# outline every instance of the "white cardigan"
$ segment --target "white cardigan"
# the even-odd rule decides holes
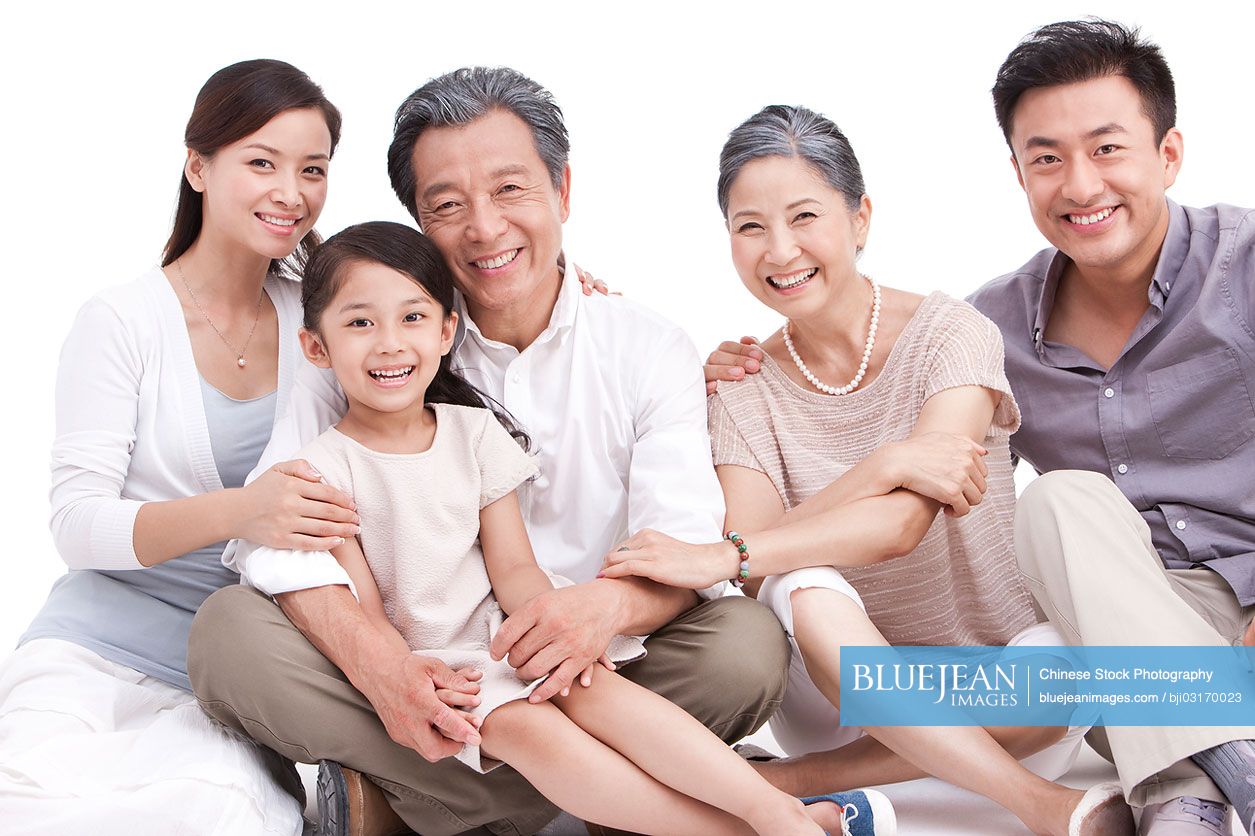
[[[58,552],[71,569],[142,569],[133,546],[134,519],[144,502],[176,499],[222,489],[211,447],[198,374],[180,301],[160,268],[153,268],[135,281],[102,292],[83,305],[61,351],[55,392],[56,436],[52,447],[51,530]],[[278,314],[279,346],[277,417],[285,412],[297,364],[304,362],[297,337],[301,314],[299,282],[269,276],[264,287]]]

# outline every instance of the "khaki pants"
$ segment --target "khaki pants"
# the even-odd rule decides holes
[[[189,673],[203,710],[234,730],[241,731],[290,759],[310,763],[329,758],[368,774],[383,789],[398,814],[422,836],[462,833],[527,834],[541,829],[558,811],[512,769],[505,765],[481,776],[451,758],[433,764],[390,739],[369,702],[338,669],[305,639],[270,598],[243,585],[219,590],[203,604],[194,621],[189,642]],[[781,703],[787,675],[790,648],[772,612],[748,598],[730,597],[700,604],[649,637],[647,658],[622,668],[623,675],[677,703],[727,742],[739,739],[760,727]]]
[[[1149,527],[1109,478],[1089,471],[1054,471],[1032,481],[1016,505],[1015,544],[1020,567],[1030,589],[1052,623],[1071,645],[1177,645],[1228,646],[1240,637],[1255,608],[1240,606],[1232,590],[1220,576],[1208,569],[1166,570],[1153,546]],[[1227,741],[1255,738],[1255,727],[1110,727],[1105,730],[1124,791],[1131,804],[1142,806],[1185,795],[1224,802],[1224,796],[1189,756]]]

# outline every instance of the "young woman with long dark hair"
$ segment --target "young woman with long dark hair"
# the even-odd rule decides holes
[[[253,59],[215,72],[200,91],[185,133],[187,151],[173,228],[160,265],[133,282],[104,291],[83,305],[64,346],[57,378],[51,526],[58,551],[71,570],[55,583],[47,602],[0,670],[0,814],[7,833],[134,833],[138,820],[152,833],[300,833],[301,818],[294,773],[272,754],[229,735],[202,713],[190,691],[186,668],[187,635],[195,610],[210,593],[239,579],[220,562],[226,540],[242,538],[285,547],[328,548],[357,531],[352,502],[296,463],[285,463],[244,486],[285,403],[300,355],[298,273],[310,248],[319,241],[312,228],[325,202],[329,162],[339,139],[341,115],[305,73],[283,62]]]

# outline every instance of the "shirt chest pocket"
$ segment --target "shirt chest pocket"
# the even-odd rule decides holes
[[[1233,349],[1225,349],[1147,373],[1147,389],[1152,419],[1166,454],[1171,457],[1194,459],[1219,459],[1227,456],[1255,435],[1255,409],[1243,370]]]

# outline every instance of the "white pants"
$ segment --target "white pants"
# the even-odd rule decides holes
[[[770,721],[771,732],[786,754],[793,756],[837,749],[863,736],[864,732],[858,727],[840,725],[840,713],[812,681],[807,671],[795,638],[790,596],[794,590],[809,588],[825,588],[845,594],[866,611],[857,592],[836,569],[829,567],[811,567],[767,578],[762,585],[757,599],[773,610],[786,630],[791,646],[789,680],[782,705]],[[1051,746],[1020,761],[1027,769],[1049,780],[1055,780],[1069,770],[1078,756],[1087,727],[1070,727],[1062,739]],[[1049,624],[1037,624],[1020,633],[1009,642],[1009,646],[1048,646],[1066,644]]]
[[[1024,491],[1016,506],[1015,541],[1020,570],[1036,600],[1069,644],[1109,646],[1168,645],[1227,646],[1238,643],[1255,613],[1255,606],[1241,606],[1232,588],[1220,575],[1207,569],[1164,569],[1146,521],[1110,479],[1098,473],[1083,471],[1053,471],[1035,479]],[[1185,795],[1220,801],[1225,796],[1189,756],[1229,741],[1255,738],[1255,723],[1242,726],[1110,726],[1104,731],[1126,796],[1134,806],[1143,806]]]
[[[192,695],[71,643],[51,638],[27,642],[0,665],[0,827],[6,835],[91,833],[95,836],[140,836],[144,834],[279,834],[299,836],[302,828],[302,806],[271,777],[281,768],[275,754],[231,735],[201,711]]]

